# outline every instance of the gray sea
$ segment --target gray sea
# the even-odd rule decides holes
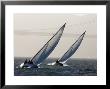
[[[54,60],[58,60],[56,58],[52,59],[54,58],[49,58],[44,61],[40,66],[40,68],[36,68],[24,69],[16,68],[17,66],[21,64],[21,63],[25,61],[26,58],[25,58],[19,57],[15,57],[14,60],[14,75],[17,76],[97,76],[97,60],[95,59],[69,59],[67,62],[67,64],[70,66],[51,66],[46,64],[49,63],[56,61]],[[27,59],[31,59],[29,58],[27,58]]]

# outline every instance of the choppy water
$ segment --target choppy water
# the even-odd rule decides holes
[[[64,66],[66,67],[60,66],[52,66],[46,65],[47,63],[52,62],[54,62],[51,60],[58,60],[56,59],[48,59],[43,62],[44,63],[39,66],[42,68],[38,68],[24,69],[20,69],[15,67],[19,65],[23,62],[24,62],[25,58],[22,58],[18,57],[20,58],[15,58],[14,63],[14,75],[17,76],[96,76],[97,74],[97,61],[95,60],[89,60],[85,59],[81,60],[82,59],[78,60],[80,59],[71,59],[67,61],[67,64],[70,66]]]

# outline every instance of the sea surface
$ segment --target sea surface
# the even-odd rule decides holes
[[[40,68],[34,68],[26,69],[16,68],[17,66],[21,64],[21,63],[25,61],[26,58],[19,57],[15,57],[14,60],[14,75],[17,76],[97,76],[97,60],[95,59],[69,59],[67,62],[67,64],[70,66],[57,66],[53,65],[55,66],[47,65],[47,63],[55,62],[53,61],[57,60],[56,58],[52,59],[54,58],[49,58],[44,61],[40,66]],[[31,59],[29,58],[28,58],[26,59]]]

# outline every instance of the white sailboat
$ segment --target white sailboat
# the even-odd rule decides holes
[[[41,63],[48,57],[55,48],[57,45],[63,33],[66,23],[56,32],[56,34],[45,44],[37,54],[34,54],[36,55],[29,60],[30,61],[24,60],[26,61],[19,66],[21,68],[38,68]]]
[[[86,31],[78,38],[78,40],[73,44],[72,45],[62,57],[55,62],[47,64],[50,65],[54,65],[67,66],[66,64],[65,64],[68,59],[74,54],[79,47],[82,41]]]

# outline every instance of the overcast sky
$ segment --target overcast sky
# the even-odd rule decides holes
[[[71,57],[74,58],[92,58],[96,59],[97,57],[97,15],[95,14],[24,14],[20,13],[22,14],[14,14],[14,53],[15,57],[31,57],[35,55],[49,39],[53,36],[55,32],[57,32],[62,25],[66,22],[67,23],[65,28],[64,33],[59,42],[59,43],[55,49],[49,57],[61,57],[68,49],[77,39],[86,29],[86,34],[79,48],[76,53]]]

